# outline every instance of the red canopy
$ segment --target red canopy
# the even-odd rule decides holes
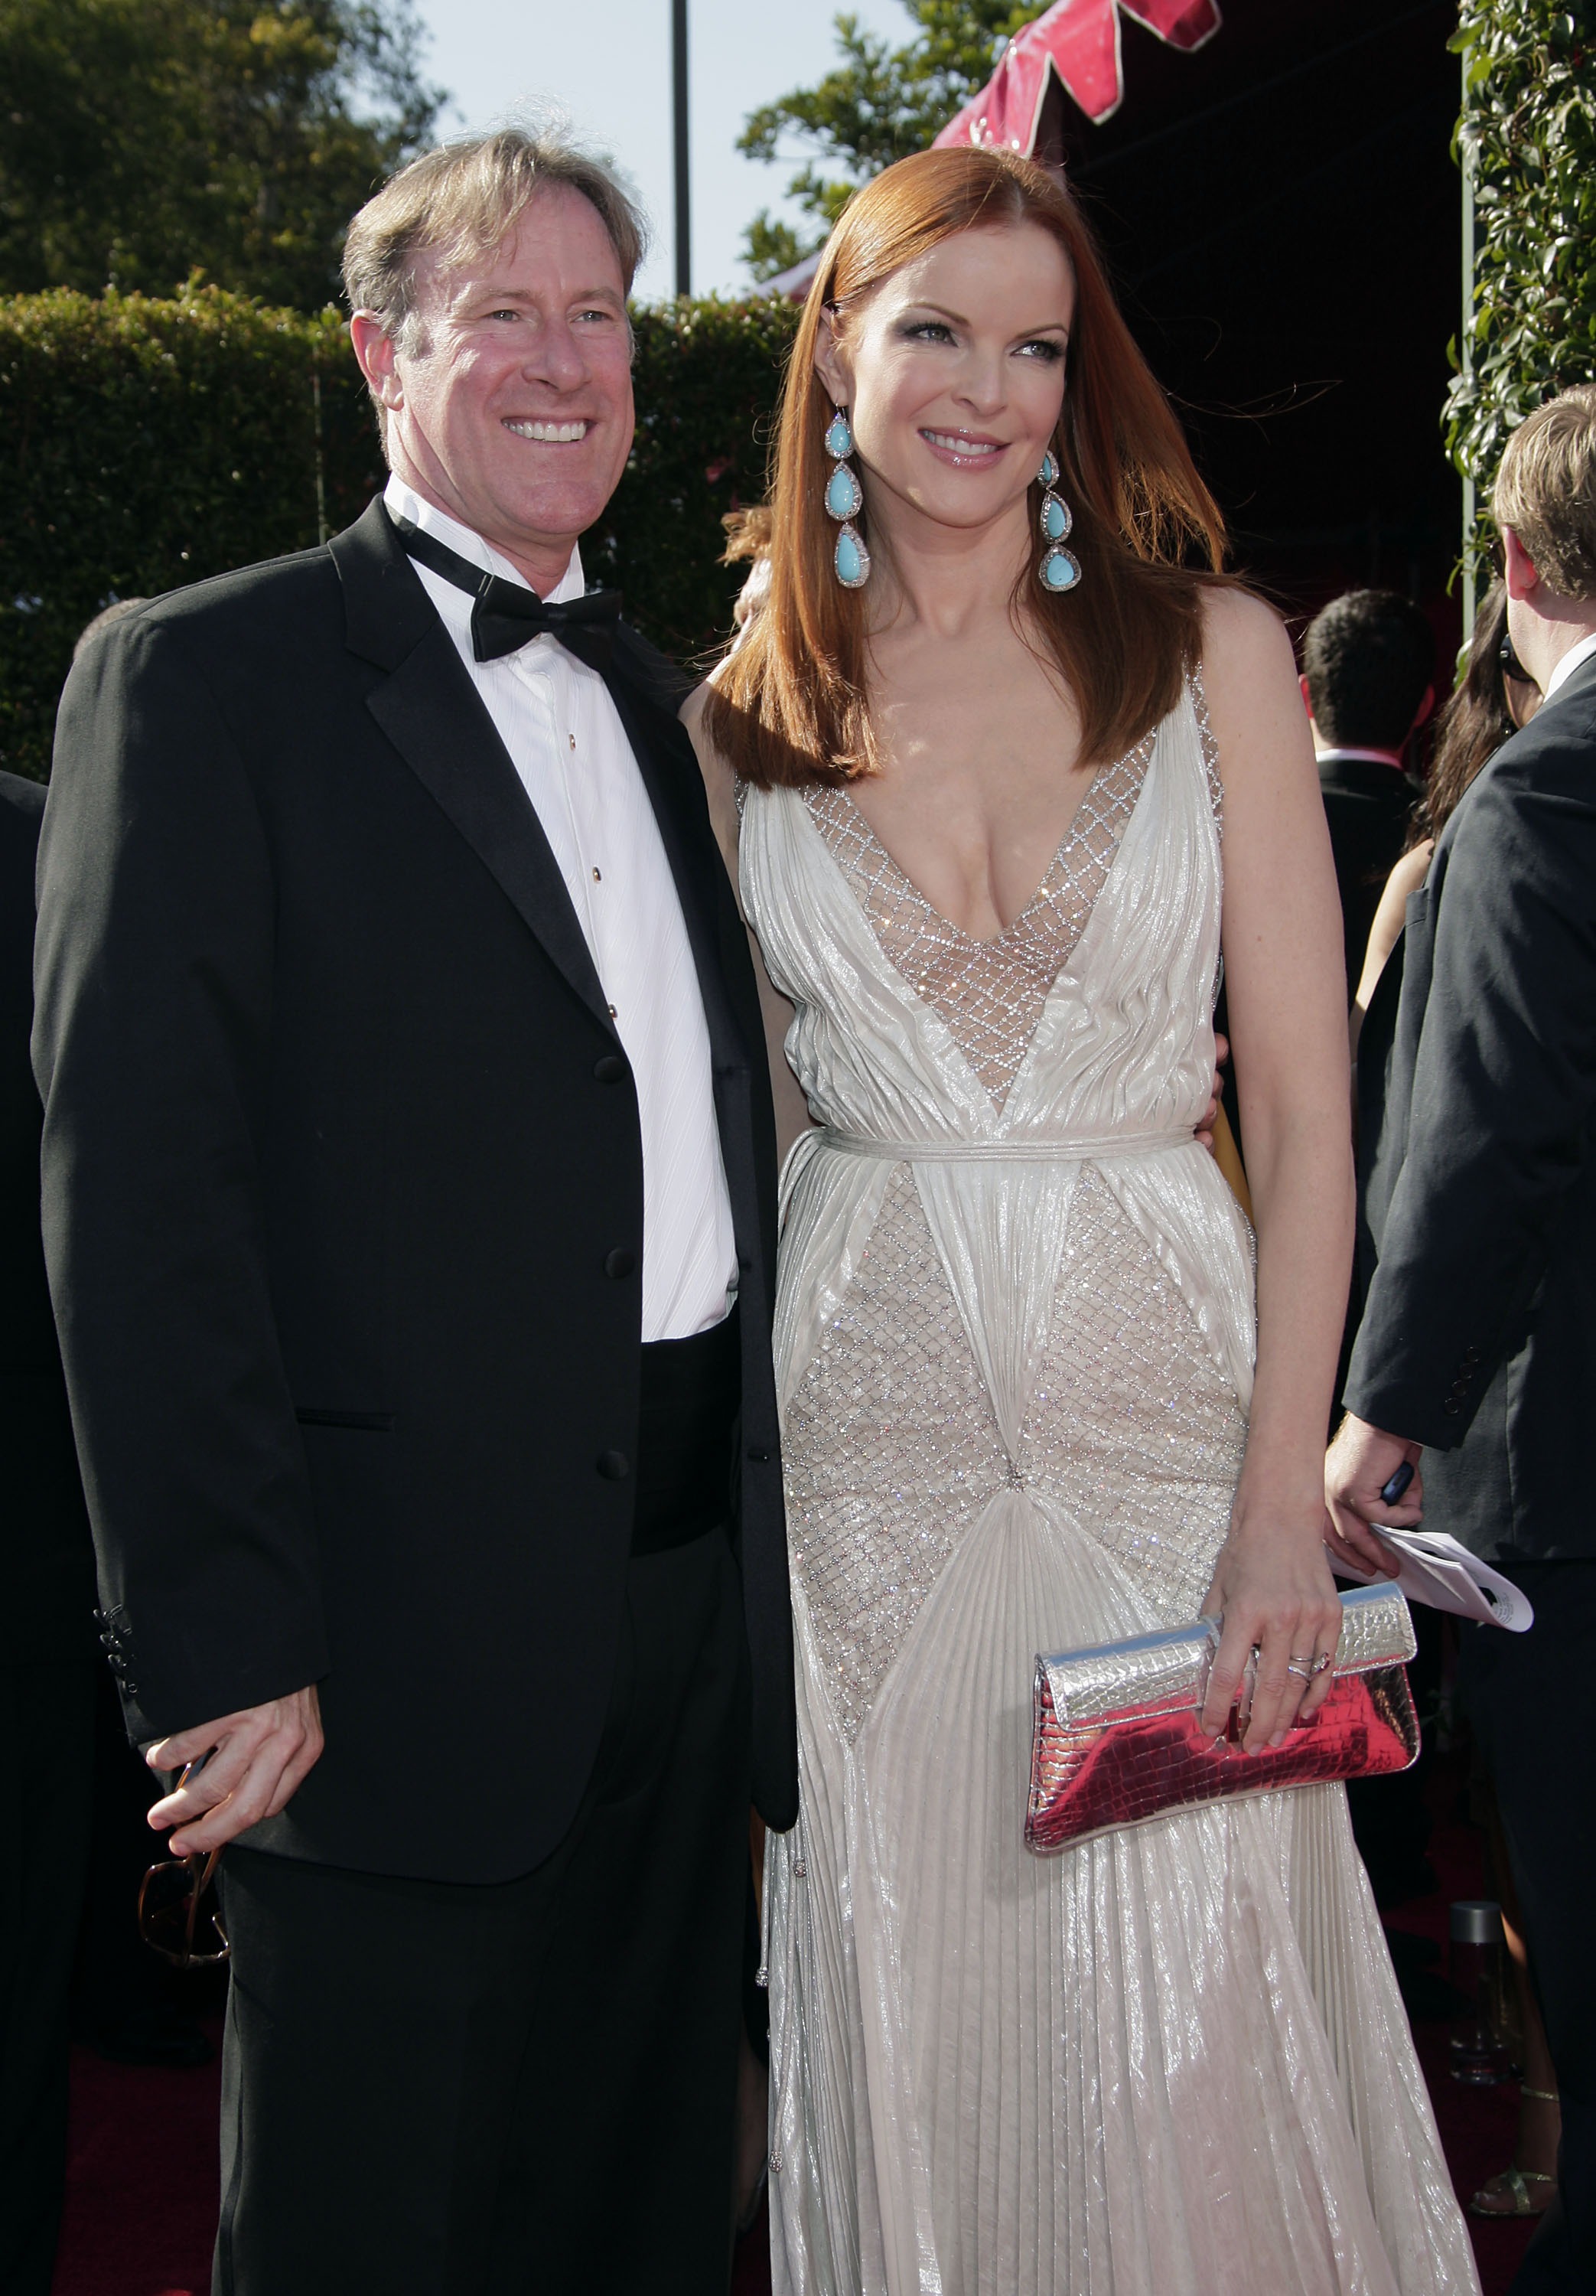
[[[1055,77],[1089,119],[1099,124],[1117,111],[1124,94],[1121,53],[1121,13],[1129,16],[1171,45],[1188,53],[1200,46],[1221,27],[1217,0],[1057,0],[1057,4],[1011,39],[990,83],[935,137],[936,145],[1006,145],[1028,156],[1037,153],[1051,79]]]

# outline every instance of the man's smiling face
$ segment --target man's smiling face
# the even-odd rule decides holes
[[[387,410],[387,449],[395,473],[511,557],[544,594],[562,572],[576,538],[599,518],[626,466],[634,429],[630,340],[620,264],[600,215],[585,198],[567,185],[553,185],[536,196],[491,256],[451,265],[446,250],[429,250],[417,264],[415,307],[397,343],[357,316],[356,346]]]

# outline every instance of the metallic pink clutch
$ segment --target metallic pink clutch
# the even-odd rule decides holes
[[[1199,1727],[1199,1718],[1220,1631],[1218,1620],[1036,1660],[1031,1779],[1026,1832],[1027,1847],[1043,1853],[1195,1804],[1309,1784],[1401,1771],[1415,1760],[1420,1740],[1404,1666],[1416,1646],[1405,1599],[1392,1586],[1378,1585],[1342,1593],[1342,1624],[1330,1693],[1312,1722],[1292,1731],[1281,1749],[1245,1754],[1238,1743],[1244,1726],[1233,1709],[1226,1734],[1216,1742]]]

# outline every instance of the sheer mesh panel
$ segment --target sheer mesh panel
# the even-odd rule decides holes
[[[1086,1166],[1077,1185],[1056,1293],[1051,1337],[1022,1433],[1021,1463],[1027,1477],[1060,1496],[1074,1517],[1117,1557],[1166,1625],[1186,1624],[1196,1617],[1227,1527],[1247,1432],[1232,1387],[1215,1362],[1186,1302],[1095,1166]]]
[[[853,1282],[790,1406],[782,1435],[792,1569],[806,1595],[839,1727],[850,1742],[915,1617],[959,1539],[1008,1476],[1010,1464],[991,1404],[936,1250],[909,1167],[896,1170]]]
[[[891,858],[844,787],[811,788],[804,793],[813,816],[870,922],[883,953],[920,996],[937,1013],[1000,1109],[1018,1075],[1052,989],[1079,939],[1109,874],[1150,762],[1155,736],[1150,736],[1094,777],[1043,882],[1021,914],[998,936],[981,941],[962,931],[937,911]]]

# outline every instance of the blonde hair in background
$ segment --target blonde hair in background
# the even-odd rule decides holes
[[[392,340],[413,348],[417,263],[425,253],[442,249],[451,268],[489,256],[502,244],[531,200],[542,191],[562,185],[580,194],[596,209],[613,246],[627,295],[648,245],[647,220],[614,169],[604,160],[582,150],[557,125],[503,127],[438,146],[402,168],[356,215],[346,238],[341,270],[349,309],[374,315]]]
[[[1510,527],[1518,537],[1542,578],[1557,595],[1583,598],[1596,596],[1596,383],[1584,383],[1566,390],[1528,415],[1508,439],[1494,489],[1493,511],[1498,527]]]

